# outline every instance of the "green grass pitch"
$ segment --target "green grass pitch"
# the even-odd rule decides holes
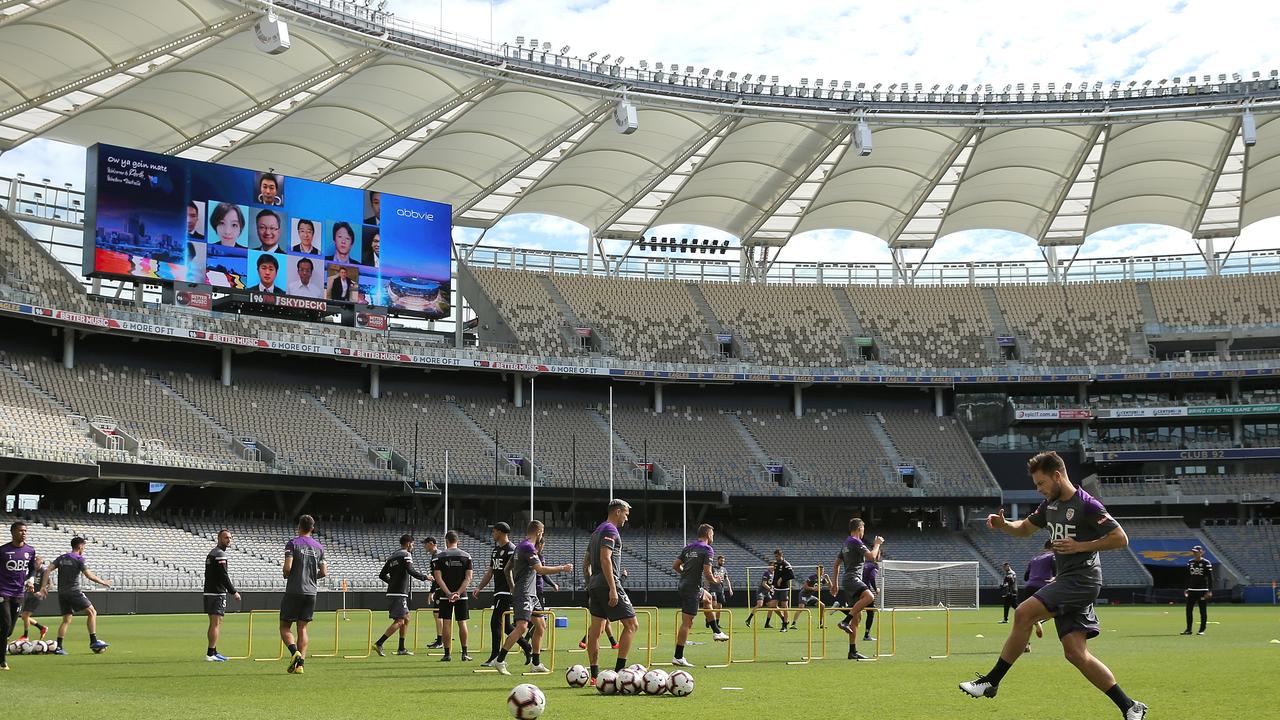
[[[691,697],[601,697],[592,689],[566,688],[562,670],[585,659],[584,653],[570,653],[581,634],[581,613],[569,613],[570,629],[560,631],[554,674],[528,678],[473,673],[488,652],[473,648],[474,662],[444,664],[420,647],[417,656],[358,659],[311,658],[302,677],[285,674],[285,662],[232,661],[224,664],[204,662],[204,616],[116,616],[100,618],[99,635],[113,646],[101,656],[89,653],[83,618],[76,618],[66,643],[71,656],[16,656],[2,679],[13,702],[32,702],[96,720],[123,718],[436,718],[458,720],[506,718],[505,698],[519,682],[534,682],[547,693],[546,718],[572,720],[606,717],[665,720],[671,717],[757,719],[777,717],[924,719],[1017,718],[1118,718],[1116,708],[1064,661],[1055,637],[1033,642],[1033,651],[1017,662],[994,700],[967,698],[955,685],[990,668],[1009,627],[997,624],[997,608],[953,613],[952,655],[945,659],[928,659],[943,651],[943,613],[899,612],[897,656],[868,664],[842,660],[845,650],[835,632],[828,633],[827,659],[807,665],[786,665],[806,654],[804,625],[787,635],[761,629],[759,662],[715,670],[700,667],[724,659],[724,646],[713,644],[699,619],[689,651],[697,688]],[[1103,635],[1089,644],[1093,652],[1111,667],[1128,694],[1151,705],[1151,718],[1280,718],[1276,681],[1280,648],[1280,607],[1214,607],[1207,636],[1182,637],[1182,606],[1100,607]],[[341,652],[363,654],[368,615],[353,612],[342,625]],[[220,651],[230,655],[245,653],[247,615],[232,613],[227,619]],[[312,653],[332,652],[334,614],[322,614],[313,625]],[[258,616],[254,653],[275,656],[274,617]],[[654,661],[670,661],[674,611],[664,611]],[[736,620],[734,656],[750,657],[752,634]],[[374,612],[374,638],[386,626],[385,612]],[[602,664],[611,668],[613,651],[601,650]],[[628,661],[645,663],[645,652],[633,652]],[[480,618],[472,617],[474,647]],[[875,644],[859,643],[859,649],[870,654]],[[422,645],[435,634],[423,627]],[[518,652],[511,665],[519,673]]]

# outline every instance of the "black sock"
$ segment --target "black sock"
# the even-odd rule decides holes
[[[90,645],[95,643],[99,640],[98,639],[95,633],[90,633],[89,638]]]
[[[599,670],[599,666],[593,663],[590,667],[590,674],[592,679],[598,678]]]
[[[531,654],[533,665],[541,665],[540,658],[540,652],[534,652]]]
[[[216,654],[216,648],[212,647],[208,647],[210,648],[207,648],[207,656],[212,656]]]
[[[47,630],[46,626],[44,626],[38,623],[34,623],[34,626],[42,633],[46,632]]]
[[[461,649],[461,654],[466,655],[468,651],[466,646],[462,645],[460,649]],[[446,647],[446,652],[448,652],[448,650]]]
[[[626,659],[622,657],[617,657],[615,664],[615,672],[620,671],[626,667]]]
[[[1002,658],[998,658],[994,668],[984,678],[994,685],[998,685],[1002,680],[1013,664],[1007,662]]]
[[[375,644],[381,647],[390,636],[384,633],[376,642]]]
[[[1105,693],[1122,712],[1127,712],[1130,707],[1134,704],[1134,701],[1127,696],[1117,683],[1109,689]]]
[[[57,646],[60,650],[63,646],[64,642],[64,638],[62,637],[58,637],[57,640]]]
[[[857,650],[856,643],[849,643],[849,656],[851,657],[857,654]]]
[[[682,659],[684,656],[685,645],[676,644],[675,649],[675,659]]]
[[[531,645],[529,641],[522,637],[517,642],[527,657],[531,652]]]
[[[405,641],[405,637],[400,635],[398,647],[399,651],[403,652],[406,650]]]
[[[615,638],[611,632],[606,632],[607,638],[611,646],[618,644]]]
[[[508,654],[508,650],[504,649],[500,649],[498,653],[497,658],[496,657],[497,662],[505,662]]]
[[[290,644],[286,647],[291,655],[298,652],[297,644]]]

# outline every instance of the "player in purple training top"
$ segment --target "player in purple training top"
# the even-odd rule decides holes
[[[1088,651],[1087,641],[1100,633],[1093,606],[1103,584],[1098,552],[1128,546],[1127,535],[1102,504],[1070,481],[1063,461],[1054,451],[1038,453],[1028,461],[1028,468],[1037,490],[1045,499],[1027,519],[1010,522],[1005,518],[1003,508],[988,517],[988,526],[1016,537],[1028,537],[1041,528],[1049,528],[1058,563],[1057,577],[1017,607],[1012,630],[994,667],[988,674],[960,684],[960,689],[972,697],[994,698],[1006,673],[1023,653],[1035,623],[1053,617],[1067,659],[1095,686],[1115,703],[1125,720],[1142,720],[1147,715],[1147,705],[1129,698],[1119,686],[1110,670]]]
[[[324,547],[311,536],[315,526],[314,517],[303,514],[299,519],[296,537],[286,543],[283,567],[283,575],[286,580],[286,588],[281,602],[279,627],[280,635],[290,654],[290,662],[286,671],[292,674],[303,674],[306,651],[309,643],[307,627],[313,619],[318,589],[317,582],[328,574]],[[296,643],[292,631],[294,622],[298,629]]]
[[[76,536],[71,541],[71,552],[63,554],[53,561],[46,573],[46,577],[56,569],[58,578],[58,598],[62,620],[57,633],[57,647],[55,654],[64,655],[68,654],[64,647],[64,639],[74,614],[82,611],[86,613],[86,622],[90,643],[90,650],[97,654],[103,652],[110,644],[98,639],[96,633],[96,610],[83,591],[80,585],[81,576],[103,587],[110,587],[111,583],[98,577],[88,569],[83,552],[87,542],[84,538]]]
[[[678,585],[681,615],[681,623],[677,631],[673,666],[692,667],[692,663],[684,658],[685,647],[691,627],[700,607],[711,609],[710,597],[702,590],[703,582],[712,583],[712,564],[715,554],[712,544],[714,539],[713,526],[704,523],[699,526],[697,540],[684,547],[672,564],[672,570],[679,574]],[[711,618],[714,640],[723,642],[728,640],[728,635],[722,632],[717,621]]]
[[[879,557],[876,561],[869,560],[864,563],[862,575],[862,583],[874,594],[878,593],[878,583]],[[863,637],[863,641],[871,642],[875,639],[870,633],[873,626],[876,611],[873,604],[865,609],[866,619]]]
[[[529,523],[525,540],[517,545],[513,561],[504,568],[513,597],[514,627],[504,640],[494,665],[499,674],[510,675],[506,660],[510,648],[523,638],[528,628],[533,627],[530,653],[533,666],[530,672],[539,674],[550,673],[549,669],[541,664],[540,650],[544,625],[533,621],[537,611],[536,578],[540,576],[572,572],[573,565],[545,566],[537,549],[545,530],[542,522],[534,520]]]
[[[9,637],[15,627],[26,590],[31,584],[36,565],[34,548],[26,544],[27,526],[25,522],[18,520],[11,524],[11,541],[0,547],[0,560],[4,561],[0,569],[0,671],[9,669],[6,659],[6,651]]]
[[[588,610],[591,617],[586,642],[593,685],[598,673],[599,637],[605,625],[610,622],[620,621],[624,628],[619,638],[615,671],[626,667],[626,657],[638,628],[635,612],[626,591],[622,588],[620,567],[622,544],[620,529],[628,519],[631,505],[623,500],[615,498],[608,503],[608,519],[593,530],[584,559],[584,572],[587,576]]]
[[[856,642],[862,611],[874,603],[874,591],[862,582],[865,561],[879,561],[883,537],[876,536],[869,547],[864,543],[865,523],[861,518],[855,517],[849,520],[849,533],[834,564],[832,573],[833,579],[832,591],[844,609],[845,618],[837,626],[849,635],[849,648],[847,658],[854,661],[870,659],[857,651]]]
[[[1052,548],[1053,544],[1052,540],[1046,540],[1043,551],[1030,560],[1024,574],[1024,584],[1021,590],[1020,604],[1036,594],[1039,590],[1052,581],[1056,573],[1056,558]],[[1043,620],[1035,624],[1034,629],[1037,638],[1043,638]],[[1030,652],[1029,642],[1024,652]]]

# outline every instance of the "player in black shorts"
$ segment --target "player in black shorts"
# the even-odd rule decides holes
[[[625,501],[615,498],[608,503],[608,519],[597,527],[592,534],[584,560],[584,571],[587,575],[588,607],[591,618],[586,642],[592,680],[598,676],[598,640],[604,625],[609,622],[622,621],[623,630],[619,639],[615,671],[626,667],[626,658],[638,627],[634,610],[626,592],[621,586],[619,564],[622,546],[619,530],[628,519],[631,506]]]
[[[494,592],[492,614],[490,619],[491,647],[491,656],[481,665],[485,667],[494,667],[503,640],[510,632],[513,626],[512,621],[506,618],[506,613],[513,609],[512,592],[508,585],[506,567],[513,561],[516,547],[509,539],[511,528],[506,522],[499,522],[491,527],[491,536],[495,544],[491,555],[490,566],[481,580],[473,590],[472,597],[477,599],[479,593],[492,579],[494,583]],[[526,659],[531,656],[529,644],[522,637],[518,643],[526,655]]]
[[[1192,548],[1193,558],[1188,563],[1187,585],[1183,595],[1186,600],[1186,626],[1181,635],[1192,635],[1193,606],[1198,605],[1200,620],[1198,635],[1205,635],[1207,626],[1207,605],[1212,596],[1211,589],[1213,585],[1213,567],[1211,563],[1204,559],[1204,550],[1202,546],[1196,545]]]
[[[1009,562],[1004,562],[1002,565],[1003,576],[1001,582],[1001,588],[1003,604],[1003,618],[1000,624],[1008,624],[1009,613],[1011,609],[1015,608],[1018,604],[1017,595],[1017,583],[1016,574],[1013,570]]]
[[[71,551],[54,560],[46,574],[45,584],[48,574],[56,570],[58,574],[58,598],[62,619],[57,635],[57,649],[54,654],[66,655],[64,639],[74,613],[83,611],[87,614],[86,622],[90,640],[90,650],[97,654],[103,652],[109,645],[96,637],[97,615],[96,610],[83,591],[80,585],[80,577],[82,576],[103,587],[110,587],[111,583],[98,577],[88,569],[83,553],[87,542],[84,538],[76,536],[71,541]]]
[[[466,662],[472,660],[467,648],[469,635],[467,622],[469,618],[466,592],[473,579],[472,556],[458,548],[458,534],[449,530],[445,535],[446,550],[437,553],[432,568],[432,575],[440,595],[438,613],[442,623],[442,646],[445,652],[441,659],[442,663],[451,661],[452,620],[457,622],[461,647],[461,661]]]
[[[865,522],[856,517],[849,520],[849,533],[833,566],[833,593],[845,609],[845,618],[837,626],[849,635],[848,660],[870,659],[857,651],[856,642],[862,611],[874,602],[874,592],[862,582],[864,562],[879,560],[883,538],[876,536],[869,548],[862,540],[865,530]]]
[[[774,596],[773,576],[771,570],[767,569],[762,572],[758,585],[756,601],[752,610],[748,615],[745,625],[750,628],[756,612],[767,605],[772,608]],[[773,614],[778,611],[770,610],[766,613],[765,628],[771,628],[770,622]]]
[[[227,658],[218,652],[217,647],[222,621],[226,611],[228,594],[233,595],[237,602],[241,602],[241,597],[228,575],[228,557],[226,552],[232,541],[231,531],[224,528],[218,533],[216,546],[207,554],[205,566],[205,578],[203,590],[204,609],[209,618],[207,633],[208,646],[206,653],[206,662],[226,662]]]
[[[1098,555],[1100,551],[1124,548],[1128,543],[1127,535],[1102,504],[1070,481],[1063,461],[1054,451],[1038,453],[1028,461],[1028,468],[1037,490],[1045,499],[1031,515],[1022,520],[1006,521],[1003,508],[988,517],[987,526],[1015,537],[1029,537],[1042,527],[1049,530],[1058,562],[1057,578],[1018,606],[1012,628],[994,668],[987,674],[960,684],[960,689],[972,697],[995,698],[1000,683],[1010,668],[1023,655],[1035,622],[1053,618],[1067,660],[1096,687],[1115,703],[1125,720],[1142,720],[1147,715],[1147,706],[1128,697],[1117,683],[1111,671],[1088,651],[1087,640],[1101,633],[1093,607],[1102,586],[1102,575]]]
[[[426,608],[438,608],[441,594],[430,574],[431,569],[434,565],[435,558],[439,551],[437,541],[434,536],[427,536],[423,541],[423,549],[426,556],[428,576],[427,581],[428,585],[427,589]],[[435,622],[436,636],[434,641],[426,647],[429,649],[441,649],[443,645],[442,631],[443,623],[438,613],[435,613]]]
[[[35,620],[35,615],[42,601],[46,598],[51,587],[46,584],[42,585],[42,580],[46,577],[45,572],[47,565],[40,556],[35,556],[35,573],[32,577],[32,583],[24,589],[24,597],[21,609],[21,615],[23,623],[23,632],[18,642],[27,642],[29,634],[29,628],[33,626],[39,631],[39,639],[45,639],[49,628]]]
[[[774,597],[770,605],[781,617],[780,632],[787,632],[789,615],[790,595],[795,577],[792,565],[784,558],[781,549],[775,549],[773,553],[774,559],[772,563]],[[795,627],[796,622],[793,618],[790,623],[791,628]],[[769,627],[769,623],[767,618],[765,627]]]
[[[374,645],[375,652],[380,656],[385,657],[384,644],[392,635],[398,633],[399,644],[397,655],[404,656],[412,656],[413,652],[406,648],[406,638],[410,615],[411,578],[428,582],[428,576],[414,569],[412,552],[414,543],[412,535],[406,533],[399,538],[400,548],[389,556],[379,574],[379,579],[387,584],[388,613],[392,623]]]

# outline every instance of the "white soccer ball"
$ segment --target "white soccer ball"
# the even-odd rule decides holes
[[[671,695],[678,697],[685,697],[693,693],[694,687],[694,678],[690,673],[684,670],[677,670],[669,674],[668,689]]]
[[[643,689],[646,694],[651,695],[660,695],[668,690],[669,676],[666,671],[659,669],[653,669],[645,673],[642,679]]]
[[[533,720],[541,715],[545,711],[546,703],[545,695],[538,687],[527,683],[516,686],[509,695],[507,702],[508,709],[513,718],[520,720]]]
[[[16,655],[22,653],[22,643],[15,641],[9,643],[7,647],[7,653]]]
[[[637,676],[642,678],[647,671],[648,673],[648,668],[642,664],[638,663],[634,663],[628,667],[628,669],[637,674]]]
[[[629,668],[618,671],[616,682],[618,695],[636,695],[640,693],[642,682],[642,676]]]
[[[582,688],[586,686],[590,679],[589,669],[579,664],[571,666],[566,672],[566,681],[569,687],[576,688]]]
[[[44,640],[31,641],[31,648],[28,652],[31,654],[45,654],[47,647]]]
[[[30,641],[26,641],[19,644],[19,654],[32,654],[34,651],[35,643]]]
[[[617,693],[617,678],[618,674],[612,670],[606,670],[599,672],[596,681],[596,687],[598,692],[603,695],[613,695]]]
[[[39,641],[44,643],[46,653],[54,653],[57,649],[57,645],[56,641],[50,640],[46,640],[44,641]]]

